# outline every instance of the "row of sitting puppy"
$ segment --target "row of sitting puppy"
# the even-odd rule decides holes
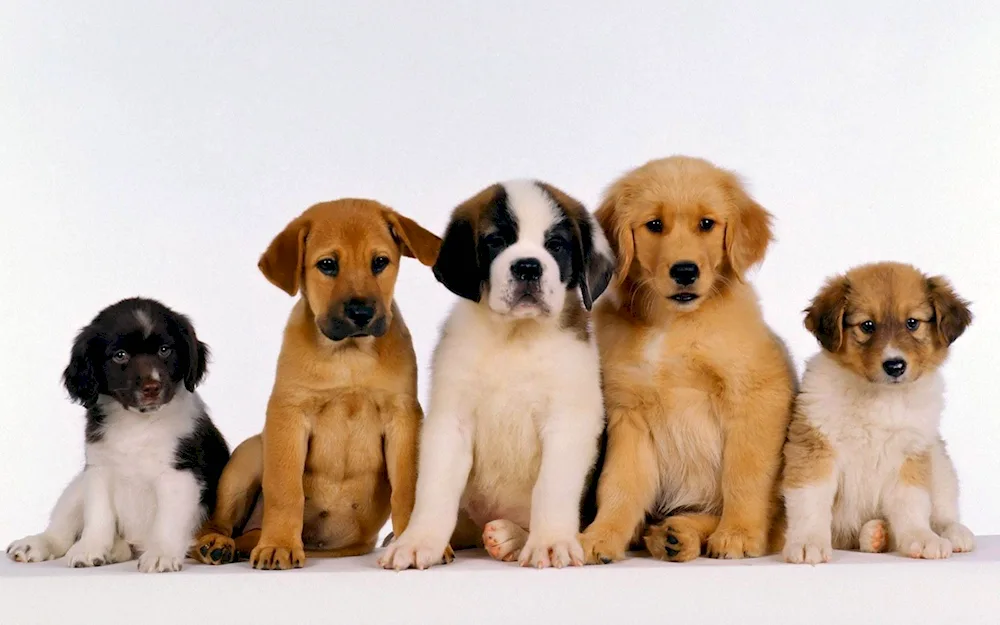
[[[195,391],[206,370],[207,351],[187,318],[150,299],[129,299],[109,307],[79,333],[63,378],[71,396],[87,408],[86,466],[61,495],[46,531],[15,542],[6,551],[14,561],[34,562],[67,556],[69,566],[95,566],[137,558],[140,571],[178,571],[186,554],[211,565],[248,558],[255,569],[303,567],[307,556],[350,556],[371,552],[387,519],[394,533],[377,562],[386,569],[424,568],[452,560],[456,549],[484,547],[495,559],[536,567],[609,563],[638,548],[666,561],[752,557],[780,551],[789,562],[825,563],[836,548],[876,552],[894,549],[912,557],[941,558],[974,548],[973,534],[959,522],[957,477],[938,432],[943,398],[940,364],[972,318],[947,281],[895,262],[865,265],[830,280],[808,306],[804,323],[823,347],[808,363],[800,389],[785,345],[766,325],[746,272],[763,259],[771,238],[771,215],[748,195],[736,176],[701,159],[674,157],[648,162],[612,184],[595,215],[556,187],[532,180],[491,185],[455,209],[443,240],[385,206],[369,200],[346,199],[312,206],[275,238],[258,263],[267,280],[298,299],[288,320],[262,432],[229,451]],[[458,298],[444,326],[434,356],[429,412],[425,420],[417,396],[417,366],[410,335],[392,295],[402,255],[417,258]]]

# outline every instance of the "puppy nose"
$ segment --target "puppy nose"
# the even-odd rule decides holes
[[[375,317],[375,308],[368,301],[355,299],[347,302],[344,307],[344,315],[358,328],[363,328]]]
[[[886,360],[882,364],[883,369],[890,377],[897,378],[901,376],[905,373],[907,366],[906,362],[901,359],[894,359],[890,360]]]
[[[541,277],[543,270],[541,263],[538,259],[532,258],[526,258],[515,261],[511,266],[511,272],[516,279],[520,281],[530,281],[537,280]]]
[[[141,387],[141,391],[144,396],[150,397],[154,397],[158,395],[162,387],[160,382],[152,379],[143,380]]]
[[[689,286],[695,282],[699,277],[700,271],[696,263],[688,261],[681,261],[672,265],[669,272],[670,277],[680,286]]]

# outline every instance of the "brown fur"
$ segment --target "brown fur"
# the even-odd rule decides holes
[[[784,466],[782,479],[786,487],[796,488],[812,484],[829,475],[834,471],[834,453],[826,437],[817,429],[809,423],[805,416],[796,411],[793,414],[784,448]]]
[[[752,288],[745,281],[745,271],[762,260],[771,239],[770,215],[748,196],[734,175],[697,158],[673,157],[648,163],[613,183],[596,215],[619,259],[618,290],[596,307],[595,323],[601,355],[608,420],[608,451],[598,489],[598,517],[581,538],[589,562],[605,562],[621,558],[648,513],[668,517],[646,533],[646,546],[665,559],[687,560],[704,551],[713,557],[736,558],[766,553],[769,534],[779,514],[777,480],[795,383],[794,372],[784,346],[765,325]],[[670,265],[682,260],[698,263],[701,278],[687,290],[700,296],[685,307],[667,298],[681,291],[669,276]],[[646,224],[659,219],[663,232],[652,232]],[[708,232],[698,225],[706,217],[716,222]]]
[[[303,566],[307,548],[310,555],[334,557],[365,554],[374,548],[378,532],[390,516],[396,536],[405,529],[413,506],[418,432],[423,413],[417,399],[417,367],[409,332],[392,299],[401,255],[410,256],[429,266],[436,258],[441,240],[416,224],[374,201],[347,199],[315,205],[285,227],[262,256],[258,267],[269,281],[292,295],[302,291],[286,326],[263,433],[247,440],[236,449],[220,480],[217,511],[201,532],[193,556],[206,563],[224,563],[249,550],[252,565],[259,569],[284,569]],[[320,330],[331,319],[343,315],[344,303],[353,298],[368,298],[388,324],[384,334],[331,341]],[[326,276],[315,267],[321,258],[337,258],[340,268],[336,277]],[[389,258],[389,267],[375,276],[371,260],[381,254]]]
[[[947,349],[964,331],[973,319],[967,302],[958,297],[944,277],[928,277],[912,266],[900,263],[885,262],[859,266],[842,275],[830,279],[813,300],[806,312],[805,325],[841,365],[874,382],[883,378],[882,364],[886,347],[890,343],[905,356],[908,374],[913,379],[940,366],[947,354]],[[868,321],[876,325],[871,335],[863,331],[862,324]],[[914,331],[906,327],[908,318],[920,322]]]
[[[905,459],[900,469],[900,479],[903,483],[929,490],[931,485],[931,457],[930,452],[924,452],[917,455],[910,456]]]

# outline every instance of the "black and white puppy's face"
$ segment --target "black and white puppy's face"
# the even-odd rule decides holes
[[[438,280],[457,295],[479,303],[484,297],[491,310],[502,315],[518,318],[559,315],[563,309],[568,295],[578,289],[584,305],[588,311],[607,286],[613,272],[614,258],[602,231],[582,204],[551,185],[531,180],[500,183],[487,188],[455,209],[433,271]]]
[[[99,313],[89,325],[80,331],[73,346],[70,361],[64,372],[63,381],[71,397],[88,408],[92,407],[101,395],[110,396],[126,409],[144,413],[154,411],[172,400],[181,384],[192,392],[206,373],[208,347],[198,340],[189,319],[154,300],[133,297],[114,304]]]

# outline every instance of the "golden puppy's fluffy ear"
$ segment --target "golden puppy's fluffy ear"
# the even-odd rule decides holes
[[[727,221],[725,236],[725,249],[729,264],[738,279],[742,280],[746,271],[763,260],[768,246],[773,239],[771,226],[772,215],[748,195],[740,181],[735,174],[726,172],[723,184],[730,201],[736,210],[733,217]]]
[[[412,220],[387,209],[384,214],[394,240],[399,244],[401,253],[405,256],[417,259],[420,263],[426,266],[433,266],[438,256],[441,246],[441,239]]]
[[[806,310],[806,317],[804,322],[805,328],[816,337],[823,348],[831,352],[837,352],[842,345],[844,321],[849,290],[849,283],[845,276],[839,276],[827,281],[823,288],[813,299],[810,306]]]
[[[940,275],[927,279],[927,286],[930,302],[934,310],[937,330],[941,339],[945,345],[949,346],[962,335],[967,327],[971,324],[973,317],[969,307],[970,303],[957,295],[948,280]]]
[[[598,224],[603,231],[617,261],[615,272],[614,284],[619,287],[629,274],[635,255],[635,243],[625,204],[625,193],[622,181],[614,183],[606,192],[605,196],[594,216]]]
[[[299,217],[288,224],[284,230],[275,237],[258,262],[258,267],[265,277],[273,284],[293,296],[299,291],[305,247],[305,241],[310,225],[309,220],[304,217]]]

